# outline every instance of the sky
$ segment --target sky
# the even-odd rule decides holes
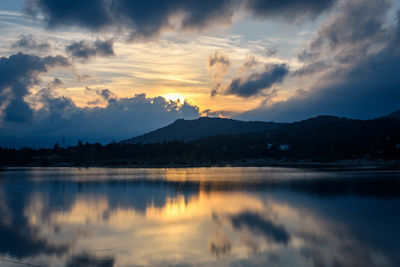
[[[123,0],[1,0],[0,8],[0,147],[50,147],[64,136],[68,145],[74,145],[78,140],[106,143],[136,136],[169,124],[179,118],[193,119],[203,116],[222,117],[249,120],[292,122],[320,115],[331,115],[362,119],[369,119],[383,116],[400,109],[400,2],[395,0],[171,0],[128,1]]]

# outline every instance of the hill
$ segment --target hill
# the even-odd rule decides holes
[[[174,141],[181,141],[186,142],[217,135],[221,135],[242,134],[254,132],[260,132],[275,129],[283,124],[280,123],[252,121],[248,122],[231,119],[219,118],[202,117],[194,120],[189,120],[179,119],[169,125],[146,134],[125,140],[121,143],[140,143],[144,144],[149,143],[158,143]]]
[[[400,119],[400,110],[389,114],[387,117],[388,118],[396,119]]]
[[[0,166],[189,166],[240,165],[249,163],[255,166],[268,165],[272,162],[290,162],[294,163],[311,162],[324,163],[350,160],[374,162],[378,164],[388,162],[398,169],[400,165],[400,119],[395,112],[390,115],[371,120],[359,120],[327,116],[320,116],[293,123],[247,122],[228,119],[208,118],[202,118],[194,120],[178,120],[170,125],[144,135],[117,143],[111,143],[106,145],[83,143],[66,148],[61,148],[56,144],[53,149],[0,149]]]

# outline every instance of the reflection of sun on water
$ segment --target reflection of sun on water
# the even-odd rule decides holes
[[[173,199],[168,199],[164,206],[160,207],[149,206],[146,210],[146,219],[148,220],[161,222],[166,221],[175,221],[183,219],[191,219],[205,217],[211,217],[213,213],[217,212],[226,213],[235,213],[240,211],[249,209],[252,210],[262,210],[263,204],[258,199],[249,197],[239,193],[207,193],[200,191],[198,196],[187,199],[182,195]],[[228,198],[230,202],[226,202]],[[226,205],[226,203],[230,203],[230,205]]]
[[[297,212],[286,204],[279,203],[267,198],[261,199],[257,196],[235,192],[205,192],[200,190],[198,195],[190,197],[180,194],[176,197],[168,197],[163,205],[149,204],[144,211],[136,211],[130,207],[124,206],[114,207],[109,203],[110,199],[106,196],[79,195],[70,209],[55,211],[50,217],[50,226],[58,225],[61,230],[57,236],[52,233],[52,227],[40,231],[43,235],[52,236],[54,240],[63,239],[63,237],[72,235],[81,247],[101,250],[126,251],[126,254],[118,253],[118,262],[123,265],[133,261],[148,265],[150,256],[156,261],[174,260],[181,261],[187,260],[202,261],[230,258],[245,259],[253,252],[278,251],[283,248],[281,243],[268,242],[259,227],[252,231],[252,224],[245,224],[235,227],[232,223],[232,216],[242,216],[247,213],[252,213],[279,227],[283,225],[296,228],[290,223],[296,221],[295,225],[299,225]],[[291,236],[291,247],[298,247],[305,246],[301,239]],[[26,211],[40,216],[42,209],[38,206],[32,206]],[[41,225],[42,228],[46,228],[44,224],[34,219],[35,225]],[[157,251],[157,257],[154,257],[154,251]],[[178,179],[180,175],[172,177]],[[44,219],[38,216],[39,221]],[[82,233],[85,238],[81,238]]]
[[[42,227],[41,233],[55,240],[64,240],[66,235],[74,237],[68,242],[74,242],[74,248],[79,247],[87,250],[126,251],[126,253],[116,253],[118,265],[126,265],[132,261],[145,265],[152,265],[152,261],[157,262],[173,261],[180,262],[188,261],[199,262],[232,259],[244,259],[254,252],[277,251],[283,247],[282,243],[269,242],[258,225],[254,231],[251,222],[246,221],[246,213],[254,214],[262,223],[279,228],[297,219],[296,213],[287,205],[276,203],[267,198],[262,198],[255,194],[250,194],[237,191],[229,191],[209,190],[229,181],[237,181],[243,175],[237,172],[232,176],[232,172],[227,169],[216,178],[202,168],[189,169],[171,169],[163,170],[163,175],[167,181],[171,181],[176,185],[187,182],[197,184],[189,194],[174,191],[172,187],[165,188],[167,195],[160,202],[155,193],[151,193],[143,199],[127,186],[121,191],[126,197],[111,199],[112,194],[93,194],[84,191],[77,194],[71,206],[66,209],[59,209],[52,212],[47,224],[42,224],[41,209],[38,205],[28,210],[38,216],[31,220]],[[240,226],[235,226],[231,221],[235,216],[242,219]],[[58,232],[54,233],[53,227],[58,226]],[[42,198],[36,202],[44,202]],[[155,185],[149,185],[150,189]]]
[[[168,198],[164,206],[160,208],[155,207],[154,205],[150,206],[146,209],[146,217],[159,218],[161,214],[162,216],[166,218],[175,219],[180,217],[184,215],[186,211],[186,203],[185,198],[184,196],[180,196],[176,198]]]

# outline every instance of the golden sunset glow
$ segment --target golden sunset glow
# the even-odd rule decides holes
[[[400,0],[66,0],[0,0],[0,267],[26,266],[77,267],[170,267],[174,266],[221,267],[229,266],[308,267],[323,266],[400,267],[399,231],[400,181]]]
[[[186,97],[181,94],[177,93],[168,93],[163,95],[162,95],[165,99],[175,101],[179,100],[180,102],[184,102],[186,98]]]

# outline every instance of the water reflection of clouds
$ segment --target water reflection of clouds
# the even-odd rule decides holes
[[[134,182],[117,181],[111,182],[79,182],[68,179],[47,179],[18,182],[3,179],[0,185],[0,211],[5,215],[0,218],[0,254],[37,263],[52,262],[54,266],[76,266],[87,263],[103,266],[125,266],[131,263],[156,266],[192,263],[203,265],[263,266],[267,263],[272,266],[329,266],[333,264],[340,266],[398,266],[400,262],[398,243],[399,233],[396,229],[400,220],[399,215],[393,215],[393,210],[400,208],[398,199],[363,198],[342,196],[326,198],[314,197],[313,191],[281,190],[263,188],[259,190],[202,190],[200,186],[189,186],[181,181],[164,182],[154,179],[148,183],[141,180]],[[182,172],[178,171],[178,181],[182,176]],[[371,213],[380,218],[371,218]]]
[[[240,230],[244,228],[248,230],[255,235],[261,235],[271,242],[280,243],[286,245],[290,239],[290,235],[283,226],[277,225],[269,219],[265,218],[260,214],[248,211],[244,211],[244,212],[231,216],[230,220],[232,225],[234,229]]]
[[[40,235],[41,229],[39,225],[30,225],[29,214],[25,209],[24,198],[18,199],[19,195],[11,202],[7,201],[10,200],[6,194],[4,197],[0,199],[1,204],[0,207],[3,207],[1,211],[6,211],[2,215],[4,214],[4,219],[0,220],[0,253],[3,254],[9,255],[18,259],[35,256],[42,254],[47,255],[55,255],[60,256],[68,251],[70,244],[66,243],[58,243]],[[4,207],[8,207],[10,209],[4,209]]]

